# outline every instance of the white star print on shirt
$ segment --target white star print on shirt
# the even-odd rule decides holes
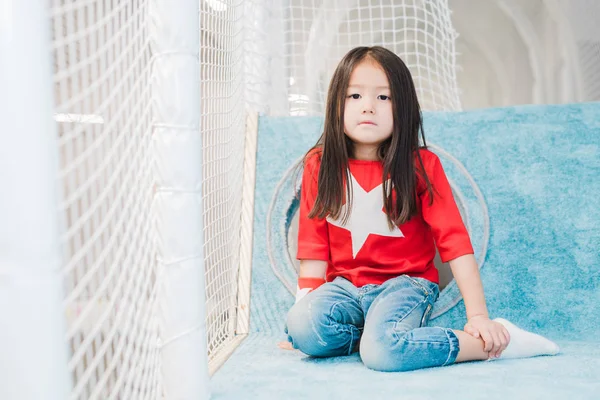
[[[327,221],[331,224],[345,229],[350,231],[352,240],[352,244],[353,258],[355,258],[370,234],[376,234],[381,236],[396,237],[405,237],[397,226],[390,230],[387,220],[387,216],[383,210],[383,193],[381,188],[382,184],[367,192],[361,187],[352,174],[350,174],[352,182],[352,208],[346,224],[341,224],[347,208],[347,203],[343,205],[339,219],[334,219],[327,216]]]

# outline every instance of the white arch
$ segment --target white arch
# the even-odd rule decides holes
[[[498,81],[503,105],[507,105],[510,103],[510,99],[505,86],[503,83],[510,81],[503,61],[496,52],[492,51],[490,46],[482,40],[481,36],[476,33],[473,33],[471,29],[467,27],[463,30],[466,43],[472,43],[486,61],[492,70]]]
[[[490,67],[499,84],[503,105],[508,105],[511,101],[510,96],[506,88],[506,83],[512,81],[507,72],[508,68],[506,66],[507,62],[502,58],[499,55],[477,28],[474,28],[467,15],[463,13],[454,13],[455,30],[461,33],[458,35],[457,42],[462,37],[465,42],[472,45],[485,60]]]
[[[577,102],[582,100],[583,87],[582,76],[577,49],[570,22],[566,16],[558,0],[542,0],[549,14],[556,23],[560,32],[559,37],[562,39],[559,47],[562,53],[561,58],[564,64],[565,68],[562,75],[561,89],[562,99],[563,102]],[[572,87],[574,92],[572,97],[564,89]]]
[[[544,102],[544,93],[543,82],[544,74],[540,62],[542,58],[541,51],[541,44],[537,33],[528,17],[519,9],[510,5],[504,0],[496,0],[499,9],[512,21],[515,28],[528,50],[528,57],[533,75],[534,80],[532,89],[533,103],[539,104]]]

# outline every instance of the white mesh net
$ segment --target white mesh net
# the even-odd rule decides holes
[[[342,56],[353,47],[361,45],[381,45],[393,51],[400,56],[410,69],[413,76],[422,108],[426,110],[459,110],[460,106],[456,81],[454,40],[456,36],[451,24],[447,1],[408,0],[399,2],[392,0],[353,0],[349,1],[293,0],[285,13],[286,33],[286,72],[289,80],[290,106],[292,114],[320,114],[323,109],[330,77]]]
[[[228,15],[236,6],[222,0],[204,1],[206,13],[213,14],[213,22],[208,21],[205,30],[210,35],[219,35],[219,30],[230,28],[229,35],[244,35],[243,47],[245,100],[253,110],[271,115],[318,115],[322,113],[329,81],[335,67],[345,53],[357,45],[382,45],[392,50],[402,58],[411,70],[423,110],[457,110],[461,108],[456,84],[455,35],[450,19],[450,11],[446,0],[440,1],[407,0],[403,1],[383,0],[294,0],[287,2],[268,0],[248,0],[243,2],[244,22],[234,29]],[[212,26],[218,26],[216,32],[211,32]]]
[[[200,2],[201,126],[203,145],[203,192],[204,206],[207,326],[209,365],[220,362],[219,357],[226,354],[232,346],[236,331],[236,315],[238,288],[238,272],[240,264],[240,229],[244,154],[245,112],[243,73],[244,67],[243,3],[232,5],[228,2],[214,0]]]
[[[156,398],[160,392],[160,372],[158,368],[157,327],[154,316],[156,293],[156,256],[151,208],[154,182],[152,169],[150,72],[151,60],[147,30],[148,22],[147,1],[90,1],[86,2],[55,0],[51,8],[53,39],[55,104],[60,146],[60,182],[63,200],[59,210],[65,225],[62,240],[65,264],[63,271],[66,293],[64,302],[68,321],[66,338],[70,349],[69,366],[73,382],[72,399]]]

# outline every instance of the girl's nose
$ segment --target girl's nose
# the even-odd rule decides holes
[[[362,109],[363,108],[362,112],[365,113],[374,113],[374,108],[372,102],[368,101],[364,101]]]

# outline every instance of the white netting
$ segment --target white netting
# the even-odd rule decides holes
[[[244,78],[246,103],[254,110],[271,115],[318,115],[322,113],[329,81],[335,67],[345,53],[354,47],[362,45],[379,45],[389,48],[403,59],[411,70],[423,110],[457,110],[461,108],[456,81],[455,32],[452,27],[447,0],[437,1],[411,0],[293,0],[286,2],[271,0],[246,0],[244,4],[244,31],[230,31],[244,36]],[[206,8],[220,16],[215,19],[225,21],[225,13],[229,3],[224,1],[206,0]]]
[[[397,53],[411,70],[422,108],[426,110],[460,110],[456,78],[454,43],[455,35],[450,19],[450,11],[446,0],[438,1],[410,0],[401,1],[389,0],[337,0],[333,1],[311,0],[292,0],[285,14],[286,59],[286,71],[289,82],[290,107],[293,114],[318,114],[322,112],[330,77],[342,56],[353,47],[361,45],[381,45]]]
[[[66,336],[70,351],[69,367],[73,382],[72,399],[156,398],[160,396],[160,381],[158,335],[155,317],[156,283],[156,251],[151,208],[154,185],[151,142],[151,57],[148,34],[148,1],[139,0],[105,1],[76,1],[54,0],[51,7],[53,38],[55,107],[59,138],[61,196],[60,213],[65,226],[62,241],[65,263],[63,271],[66,293],[64,301],[68,323]]]
[[[213,364],[233,346],[236,330],[236,310],[238,303],[238,273],[240,265],[240,234],[245,123],[244,78],[244,31],[244,6],[242,2],[210,1],[200,1],[200,22],[201,126],[203,145],[203,183],[207,318],[207,328],[209,363],[214,370]]]

